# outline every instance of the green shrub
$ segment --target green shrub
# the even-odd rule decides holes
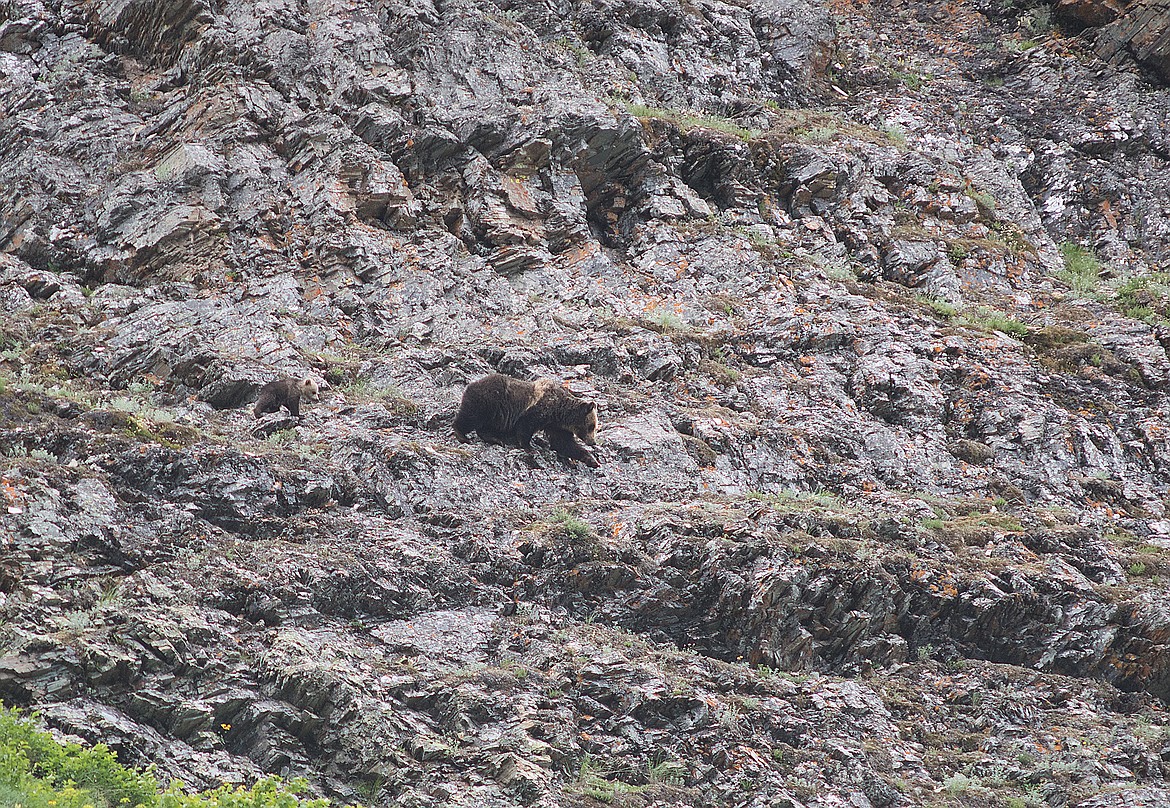
[[[307,782],[297,779],[284,784],[276,777],[260,780],[251,787],[225,785],[219,788],[192,795],[183,793],[183,784],[176,781],[156,800],[157,808],[328,808],[331,802],[327,799],[301,799],[298,795],[307,790]]]
[[[43,796],[47,802],[55,793],[59,796],[58,805],[92,803],[96,806],[153,806],[157,800],[158,784],[152,775],[137,773],[118,764],[114,753],[102,744],[87,749],[75,743],[62,744],[15,711],[0,708],[0,782],[16,793],[28,793],[30,806]]]
[[[589,524],[577,518],[564,509],[559,509],[552,516],[552,520],[556,523],[560,525],[565,534],[572,538],[580,540],[586,538],[591,535],[592,530]]]
[[[299,779],[284,784],[279,778],[266,778],[248,788],[230,785],[196,794],[187,794],[181,782],[175,781],[161,794],[156,778],[149,772],[137,772],[118,763],[115,753],[102,744],[86,747],[76,743],[60,743],[49,733],[38,728],[33,720],[0,705],[0,805],[24,808],[328,808],[331,803],[326,799],[303,799],[299,797],[307,788],[307,782]]]

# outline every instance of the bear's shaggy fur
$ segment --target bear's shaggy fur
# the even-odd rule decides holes
[[[581,399],[552,380],[544,379],[530,382],[498,374],[492,374],[469,384],[464,392],[459,410],[454,422],[454,431],[460,441],[469,442],[468,433],[474,431],[487,443],[515,443],[531,453],[531,439],[537,431],[544,431],[551,448],[563,459],[576,460],[595,468],[600,465],[593,454],[578,443],[577,439],[594,446],[598,420],[596,403]]]
[[[256,418],[264,414],[278,412],[282,406],[288,409],[290,415],[299,417],[300,404],[302,397],[309,401],[318,401],[319,386],[309,377],[296,379],[292,378],[283,378],[269,382],[260,388],[259,396],[253,411]]]

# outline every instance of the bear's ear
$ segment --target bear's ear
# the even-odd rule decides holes
[[[596,411],[597,409],[597,403],[594,401],[590,401],[588,407],[589,411]]]

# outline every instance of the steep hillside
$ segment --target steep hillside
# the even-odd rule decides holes
[[[378,806],[1093,806],[1170,806],[1170,592],[1170,356],[1170,5],[1163,0],[908,2],[904,0],[595,0],[573,3],[490,0],[8,0],[0,3],[0,701],[39,709],[50,728],[115,747],[122,760],[202,788],[274,774],[307,777],[318,794]],[[600,405],[599,469],[452,436],[451,424],[464,385],[489,372],[557,378]],[[246,405],[266,380],[307,373],[328,384],[319,403],[257,421]]]

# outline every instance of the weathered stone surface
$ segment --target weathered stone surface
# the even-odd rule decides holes
[[[1165,81],[1170,82],[1170,4],[1164,0],[1138,0],[1129,4],[1119,16],[1115,13],[1110,17],[1109,9],[1093,13],[1094,21],[1084,20],[1088,25],[1106,25],[1098,35],[1097,50],[1104,59],[1114,59],[1124,52],[1156,73]]]
[[[1065,18],[1071,19],[1081,25],[1099,27],[1111,22],[1124,12],[1126,7],[1132,4],[1131,0],[1058,0],[1054,6],[1058,14]]]
[[[590,4],[494,3],[70,2],[21,0],[0,6],[0,699],[39,708],[52,728],[112,745],[124,759],[198,786],[304,774],[318,793],[377,806],[790,805],[1158,805],[1167,798],[1164,700],[1170,696],[1170,520],[1168,221],[1170,100],[1122,51],[1157,69],[1159,3],[1058,3],[1058,19],[1086,24],[1108,60],[1046,24],[1045,8],[978,0],[947,4],[607,0]],[[457,443],[449,429],[464,384],[490,371],[557,378],[600,405],[599,469],[564,464],[540,437],[531,457],[510,446]],[[254,418],[246,406],[261,383],[282,374],[321,378],[323,398],[291,417]]]

